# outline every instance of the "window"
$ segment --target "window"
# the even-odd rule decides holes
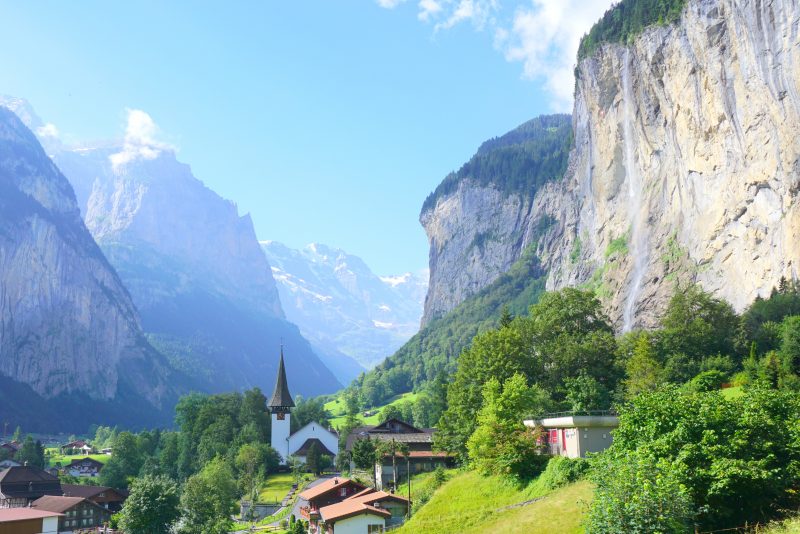
[[[384,531],[384,526],[380,524],[370,524],[372,525],[368,525],[368,534],[382,534]]]
[[[347,494],[347,489],[346,487],[342,487],[341,489],[340,487],[340,496],[345,497]]]

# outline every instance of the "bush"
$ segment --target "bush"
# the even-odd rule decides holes
[[[638,451],[625,451],[620,454],[604,453],[593,460],[592,479],[597,484],[586,527],[587,534],[650,533],[684,533],[689,531],[692,515],[692,503],[687,490],[679,481],[674,468],[666,459],[657,460]]]
[[[726,382],[728,377],[726,374],[718,370],[709,370],[700,373],[696,376],[687,384],[687,388],[691,391],[698,392],[706,392],[718,390],[721,388],[722,384]]]
[[[585,477],[589,469],[589,461],[579,458],[572,459],[560,456],[557,456],[550,459],[544,471],[537,481],[544,489],[551,490],[564,486],[577,481]]]

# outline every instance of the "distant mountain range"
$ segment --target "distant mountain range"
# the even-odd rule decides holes
[[[302,333],[310,341],[341,380],[348,382],[359,372],[373,367],[391,354],[418,331],[427,288],[427,273],[406,273],[402,275],[381,277],[374,274],[361,258],[322,244],[311,244],[300,250],[293,249],[274,241],[262,241],[262,246],[270,263],[287,318],[299,326]]]

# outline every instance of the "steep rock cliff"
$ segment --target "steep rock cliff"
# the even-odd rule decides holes
[[[217,194],[192,175],[189,166],[178,161],[173,150],[160,144],[127,138],[124,143],[103,147],[62,150],[54,153],[54,160],[74,185],[88,228],[120,275],[141,314],[143,327],[153,345],[168,356],[173,365],[195,378],[208,391],[222,391],[259,386],[266,391],[273,386],[279,345],[284,342],[287,367],[294,391],[306,395],[329,393],[339,388],[339,382],[316,355],[296,326],[286,321],[269,264],[257,241],[250,215],[239,216],[236,205]]]
[[[655,324],[676,283],[695,281],[741,310],[759,295],[765,296],[783,276],[797,279],[800,222],[796,200],[800,179],[800,4],[795,0],[690,0],[677,24],[651,27],[625,45],[603,44],[579,64],[573,125],[575,144],[564,179],[548,183],[531,194],[531,201],[492,197],[493,192],[463,184],[463,190],[439,201],[435,211],[442,215],[432,228],[442,228],[434,242],[456,243],[450,257],[469,252],[461,231],[465,226],[502,237],[486,245],[493,258],[459,272],[431,249],[431,289],[436,290],[435,280],[455,280],[442,294],[431,293],[427,310],[447,309],[500,275],[507,259],[519,255],[537,219],[552,220],[540,258],[549,272],[548,289],[580,284],[596,289],[620,330]]]
[[[84,225],[70,184],[43,151],[36,138],[10,110],[0,106],[0,280],[0,374],[9,385],[45,399],[58,399],[64,409],[76,399],[111,401],[124,397],[130,401],[129,414],[118,414],[116,421],[132,422],[128,415],[141,410],[143,404],[149,405],[150,417],[136,421],[152,423],[158,419],[156,413],[174,399],[174,375],[164,359],[147,342],[139,324],[138,314],[127,291]],[[108,422],[109,418],[84,414],[82,429],[91,422]],[[11,408],[5,417],[15,418],[15,410]],[[32,429],[38,421],[27,421]]]

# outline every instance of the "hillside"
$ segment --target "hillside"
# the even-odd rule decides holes
[[[401,529],[397,530],[398,534],[409,534],[421,532],[428,534],[448,534],[452,532],[485,533],[544,533],[552,532],[565,533],[582,532],[581,523],[592,496],[592,485],[584,480],[552,491],[539,491],[534,483],[530,489],[519,489],[497,477],[483,477],[473,472],[464,472],[454,477],[436,491],[430,501],[417,511]],[[512,508],[507,507],[537,498],[541,499],[529,505]]]

